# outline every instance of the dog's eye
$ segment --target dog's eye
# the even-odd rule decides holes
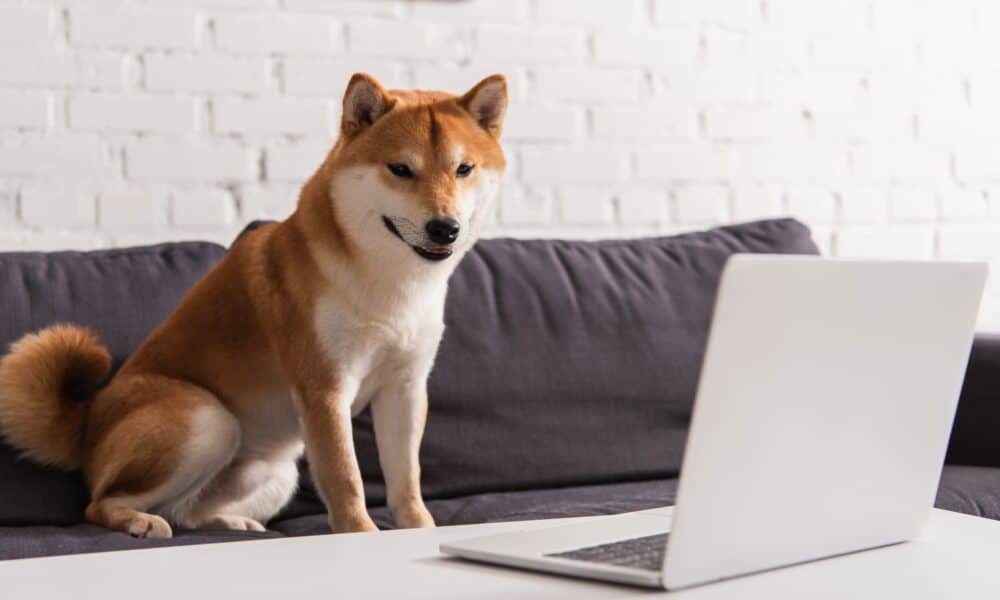
[[[398,163],[387,164],[387,167],[392,174],[400,178],[409,179],[413,178],[413,174],[409,167],[406,164]]]
[[[456,173],[456,177],[467,177],[471,173],[474,168],[474,165],[463,163],[458,166]]]

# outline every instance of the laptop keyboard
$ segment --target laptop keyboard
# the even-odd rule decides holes
[[[594,546],[586,547],[570,551],[549,554],[545,556],[590,562],[601,563],[652,571],[659,571],[662,567],[668,534],[663,534],[636,538]]]

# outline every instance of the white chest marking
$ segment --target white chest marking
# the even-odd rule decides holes
[[[405,302],[393,303],[389,312],[383,315],[356,312],[344,299],[331,294],[324,297],[317,305],[315,319],[316,332],[328,366],[341,377],[348,377],[357,383],[357,395],[343,400],[351,403],[351,414],[358,414],[381,388],[400,379],[423,379],[429,371],[443,331],[444,288],[431,295],[429,289]]]

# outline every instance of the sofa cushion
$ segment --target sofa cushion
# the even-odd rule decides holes
[[[975,466],[946,465],[943,471],[935,504],[939,508],[992,519],[1000,520],[1000,468]]]
[[[427,506],[439,526],[490,522],[614,514],[670,505],[674,503],[677,481],[672,479],[560,488],[479,494],[464,497],[428,501]],[[318,514],[273,521],[267,528],[292,536],[330,533],[325,515]],[[394,523],[386,506],[369,510],[373,519],[380,528],[392,528]]]
[[[124,533],[113,531],[92,524],[79,524],[71,526],[40,526],[0,527],[0,560],[111,551],[251,540],[284,537],[281,533],[272,531],[264,532],[209,530],[175,530],[174,537],[167,539],[139,539]]]
[[[445,525],[613,514],[671,505],[675,501],[677,479],[665,479],[586,486],[478,494],[465,497],[430,501],[428,507],[439,525]],[[167,540],[140,539],[87,524],[62,527],[46,526],[0,527],[0,560],[18,558],[232,541],[263,539],[274,537],[323,534],[330,533],[325,514],[312,514],[270,522],[268,532],[248,532],[175,530],[175,538]],[[1000,520],[1000,468],[952,466],[945,466],[935,505],[941,508]],[[386,506],[370,510],[373,520],[383,529],[393,528],[393,521]]]
[[[180,242],[141,247],[83,252],[33,252],[0,254],[0,284],[2,307],[0,314],[0,346],[5,347],[23,335],[55,323],[68,322],[92,327],[108,347],[116,363],[120,364],[175,307],[183,296],[225,253],[225,247],[206,242]]]
[[[225,248],[205,242],[185,242],[145,247],[87,252],[19,253],[0,254],[0,349],[5,352],[8,345],[25,334],[59,322],[71,322],[92,327],[110,349],[116,365],[120,364],[173,309],[191,286],[224,255]],[[77,523],[82,521],[88,493],[79,474],[49,469],[18,459],[15,451],[0,440],[0,525]]]
[[[671,505],[675,502],[678,479],[661,479],[657,480],[479,494],[455,498],[428,501],[427,505],[439,526],[489,522],[614,514]],[[962,513],[1000,520],[1000,468],[945,465],[935,503],[936,507]],[[325,513],[273,520],[267,527],[288,535],[310,535],[330,532]],[[393,520],[386,506],[370,509],[370,514],[380,528],[393,528]]]
[[[494,239],[480,241],[462,262],[451,281],[446,306],[446,330],[429,384],[430,411],[421,452],[425,496],[439,498],[497,491],[674,477],[678,471],[717,286],[727,258],[734,253],[817,253],[807,228],[797,221],[786,219],[757,222],[671,237],[590,242]],[[355,436],[365,476],[380,501],[379,470],[370,419],[365,413],[356,422]]]

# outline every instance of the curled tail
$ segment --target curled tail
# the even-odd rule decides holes
[[[79,467],[82,438],[88,403],[76,398],[81,390],[94,389],[107,375],[112,367],[110,354],[90,329],[70,325],[55,325],[36,333],[27,335],[11,345],[10,352],[0,360],[0,433],[9,443],[22,451],[23,455],[35,461],[68,469]]]

